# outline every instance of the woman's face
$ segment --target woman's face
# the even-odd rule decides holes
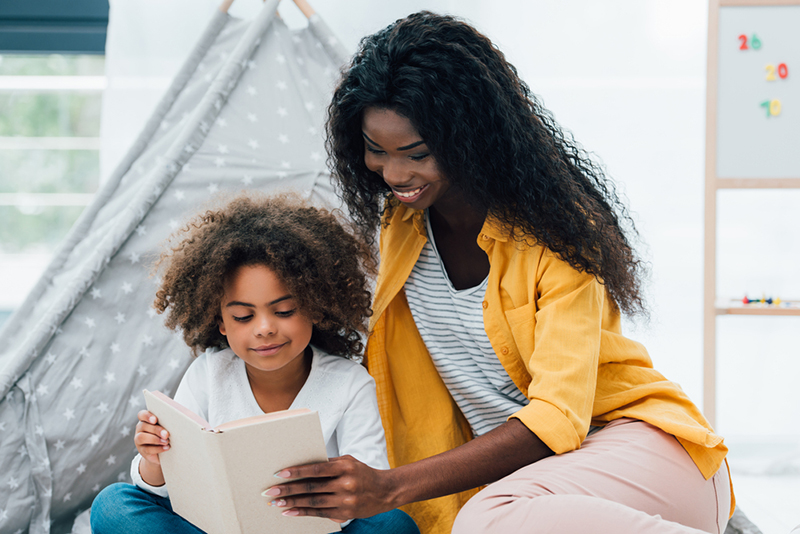
[[[401,202],[414,209],[425,209],[447,199],[452,188],[447,180],[442,176],[435,161],[424,141],[409,120],[393,111],[383,108],[369,107],[363,112],[362,131],[365,147],[364,158],[367,168],[379,175],[391,189],[395,197]]]

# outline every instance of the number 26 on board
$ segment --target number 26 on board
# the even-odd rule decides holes
[[[758,37],[754,33],[750,41],[750,47],[748,47],[748,37],[743,34],[738,37],[738,39],[740,42],[739,50],[747,50],[751,47],[753,50],[757,50],[761,48],[761,42]]]

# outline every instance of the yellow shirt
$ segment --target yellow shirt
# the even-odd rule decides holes
[[[519,244],[490,219],[486,220],[477,242],[488,256],[490,267],[484,303],[484,326],[494,351],[512,380],[531,401],[514,415],[558,455],[579,448],[591,424],[600,425],[622,417],[643,420],[677,437],[707,480],[719,469],[728,449],[680,387],[656,372],[644,346],[621,335],[620,315],[595,276],[579,272],[544,247]],[[436,371],[408,307],[403,287],[426,241],[424,213],[401,205],[394,208],[380,236],[380,266],[366,355],[368,369],[376,380],[379,407],[385,429],[390,463],[395,468],[457,447],[472,438],[471,430]],[[404,506],[425,533],[448,533],[457,511],[477,490]]]

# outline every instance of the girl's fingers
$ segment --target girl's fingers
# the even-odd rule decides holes
[[[163,440],[168,440],[169,436],[169,432],[161,426],[147,423],[140,421],[136,427],[136,433],[144,433],[153,435]]]
[[[152,424],[156,424],[158,420],[156,416],[147,410],[140,410],[137,415],[138,419],[143,422]]]
[[[169,438],[163,438],[155,434],[150,433],[146,432],[139,432],[135,435],[134,440],[135,444],[138,445],[160,446],[161,447],[169,445]]]

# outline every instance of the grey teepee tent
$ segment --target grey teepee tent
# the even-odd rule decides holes
[[[150,307],[157,282],[150,278],[150,263],[171,231],[196,212],[215,192],[293,188],[320,204],[333,203],[322,134],[323,113],[345,52],[317,15],[311,16],[307,29],[291,31],[276,17],[277,0],[270,0],[253,21],[236,20],[224,13],[217,13],[127,156],[76,224],[37,285],[0,332],[0,460],[0,532],[69,532],[77,514],[89,507],[100,488],[126,477],[134,450],[132,436],[137,411],[143,408],[142,388],[172,392],[190,361],[187,348],[175,333],[168,331]]]

